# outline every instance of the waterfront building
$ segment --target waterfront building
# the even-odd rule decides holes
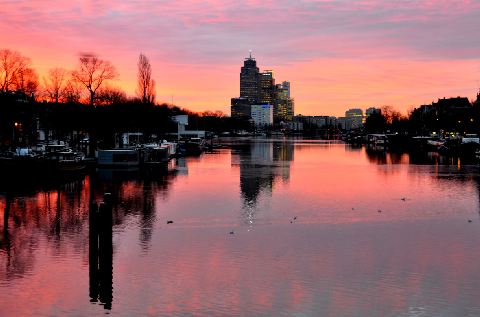
[[[240,97],[241,98],[232,98],[231,101],[231,117],[234,118],[250,118],[251,114],[251,105],[248,99]]]
[[[294,100],[290,96],[290,83],[286,81],[281,84],[277,84],[275,87],[275,92],[274,115],[274,122],[276,123],[285,122],[289,122],[293,120],[294,112]]]
[[[306,126],[310,128],[320,128],[328,126],[336,126],[336,117],[328,116],[307,116],[299,115],[294,117],[294,121],[303,123]]]
[[[251,104],[258,102],[259,98],[259,69],[257,66],[256,61],[252,56],[250,51],[249,57],[244,60],[244,65],[241,69],[240,76],[240,97],[248,99]]]
[[[470,102],[468,98],[464,97],[455,97],[453,98],[443,98],[429,105],[423,105],[418,108],[414,109],[410,115],[410,121],[415,123],[419,126],[423,126],[421,133],[438,132],[442,130],[445,132],[478,133],[478,112],[474,106]]]
[[[254,122],[255,126],[259,127],[268,126],[273,124],[273,106],[269,104],[262,104],[260,105],[252,105],[251,108],[251,117]]]
[[[262,104],[269,104],[273,105],[274,104],[275,94],[275,81],[274,74],[272,70],[267,70],[262,72],[261,72],[259,76],[259,98],[258,102]]]
[[[345,113],[345,118],[347,118],[347,121],[351,121],[350,122],[351,129],[357,129],[362,127],[363,125],[363,110],[358,108],[354,108],[347,110]]]
[[[337,120],[337,125],[339,129],[347,131],[352,130],[353,126],[352,124],[353,122],[352,118],[346,117],[339,117]]]
[[[354,108],[347,110],[345,113],[345,117],[363,117],[363,110],[359,108]]]
[[[293,122],[287,122],[286,127],[288,130],[293,131],[299,132],[304,130],[303,123],[304,122],[291,121]]]
[[[370,107],[371,108],[367,108],[365,114],[366,118],[367,118],[371,115],[375,113],[376,114],[381,114],[381,110],[380,108]]]
[[[250,51],[250,55],[244,60],[244,64],[241,68],[240,77],[240,97],[231,98],[231,116],[234,118],[244,118],[251,117],[252,111],[252,105],[271,105],[273,108],[273,122],[277,124],[289,122],[293,121],[294,111],[294,100],[291,96],[291,89],[290,82],[285,81],[280,84],[276,85],[274,73],[271,69],[260,72],[256,61],[252,56]]]

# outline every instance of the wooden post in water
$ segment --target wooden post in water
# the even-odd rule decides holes
[[[112,214],[112,205],[111,194],[107,193],[104,196],[104,201],[98,205],[92,200],[90,204],[89,221],[90,228],[89,235],[89,279],[90,277],[89,289],[90,301],[95,302],[99,301],[103,304],[104,308],[109,310],[112,308],[113,292],[113,267]]]
[[[89,212],[89,294],[91,302],[98,302],[98,273],[98,225],[98,205],[93,199],[90,203]]]
[[[109,193],[104,194],[104,201],[99,205],[99,246],[98,250],[99,254],[99,299],[104,304],[104,308],[110,310],[112,307],[113,293],[113,260],[112,219],[112,201],[110,192]]]

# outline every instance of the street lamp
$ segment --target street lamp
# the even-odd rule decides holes
[[[12,148],[15,143],[15,131],[20,125],[20,123],[16,122],[15,121],[12,129]]]

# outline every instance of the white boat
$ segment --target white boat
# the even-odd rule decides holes
[[[465,137],[462,138],[462,144],[473,143],[475,143],[480,144],[480,139],[478,135],[476,134],[466,134]]]
[[[444,145],[445,141],[444,140],[436,139],[429,139],[428,141],[427,139],[427,144],[433,147],[438,148],[443,145]]]

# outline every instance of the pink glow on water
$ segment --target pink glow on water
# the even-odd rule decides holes
[[[479,242],[479,174],[476,166],[441,163],[434,157],[419,158],[406,154],[392,154],[381,149],[352,148],[341,144],[261,140],[180,162],[178,173],[141,176],[128,170],[118,173],[102,169],[78,182],[32,194],[11,194],[8,227],[4,226],[4,214],[0,213],[0,316],[96,315],[105,311],[98,301],[90,303],[90,289],[98,283],[91,275],[89,209],[90,189],[96,188],[95,197],[100,200],[102,192],[109,191],[115,197],[112,212],[113,229],[111,245],[114,252],[98,255],[111,270],[100,276],[100,288],[113,296],[111,313],[120,316],[143,315],[276,315],[347,316],[398,315],[423,312],[427,315],[447,314],[452,316],[478,314]],[[0,210],[6,208],[6,197],[1,195]],[[113,277],[111,285],[103,279],[109,276]]]

